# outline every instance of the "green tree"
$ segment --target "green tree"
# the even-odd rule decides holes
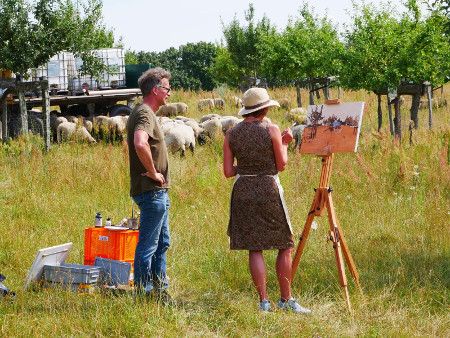
[[[105,71],[103,62],[92,54],[91,50],[104,47],[112,47],[114,41],[113,32],[107,29],[102,22],[102,0],[81,1],[63,0],[39,0],[31,3],[25,0],[0,0],[0,68],[10,70],[18,74],[27,74],[31,68],[37,68],[49,61],[51,57],[64,50],[72,52],[84,60],[84,72],[99,73]]]
[[[306,2],[299,10],[299,17],[295,19],[291,19],[285,29],[281,32],[265,35],[259,46],[262,54],[263,64],[263,69],[270,77],[272,81],[276,80],[280,83],[292,83],[299,80],[312,79],[319,77],[325,77],[338,74],[340,67],[340,57],[343,51],[343,44],[340,42],[337,28],[327,16],[321,17],[317,16],[314,12],[314,8],[310,8]],[[311,97],[310,102],[314,101]]]
[[[408,9],[402,16],[398,26],[399,29],[397,33],[398,40],[402,40],[400,51],[395,58],[395,65],[401,78],[405,78],[415,83],[423,81],[429,81],[436,86],[443,84],[446,80],[450,66],[450,46],[448,38],[446,35],[445,26],[447,19],[441,12],[435,11],[423,17],[415,0],[410,0],[406,5]]]
[[[381,94],[387,94],[388,88],[396,88],[402,79],[414,84],[418,84],[429,81],[436,85],[442,84],[448,75],[450,50],[448,40],[445,35],[445,17],[440,12],[435,11],[423,18],[416,0],[410,0],[405,4],[407,11],[400,13],[395,12],[388,4],[382,4],[380,8],[376,9],[373,4],[354,5],[354,12],[352,16],[352,26],[346,30],[345,35],[346,52],[343,58],[343,68],[340,78],[341,83],[347,88],[355,90],[362,89],[373,91],[378,94],[378,129],[382,127]],[[417,113],[420,94],[413,96],[413,105],[411,109],[411,119],[414,123],[416,129],[418,125]],[[396,104],[395,132],[397,136],[401,138],[399,105]],[[391,133],[394,133],[393,126],[391,122]]]
[[[399,78],[398,70],[393,65],[393,56],[397,55],[400,51],[401,45],[406,39],[399,41],[397,34],[399,29],[398,14],[391,8],[385,4],[381,4],[379,9],[372,4],[364,4],[360,6],[354,3],[353,12],[351,17],[352,21],[352,25],[346,29],[344,34],[345,40],[345,54],[342,55],[343,65],[340,75],[340,81],[343,87],[348,89],[355,90],[364,89],[368,91],[381,91],[386,92],[388,88],[397,86]]]
[[[290,20],[284,31],[271,35],[266,35],[262,42],[260,47],[263,53],[264,69],[269,73],[271,77],[277,78],[283,81],[293,81],[304,78],[315,77],[322,77],[337,74],[340,68],[340,56],[342,53],[343,47],[339,39],[337,28],[326,16],[321,18],[314,14],[314,8],[309,8],[309,4],[304,4],[299,11],[299,17],[295,20]]]
[[[183,83],[183,87],[195,90],[201,89],[210,91],[214,89],[217,83],[211,71],[211,66],[214,62],[217,55],[217,48],[213,43],[200,42],[195,44],[191,43],[180,47],[181,54],[180,67],[186,75],[186,83]]]
[[[226,46],[226,51],[223,47],[219,49],[214,70],[219,78],[225,80],[226,83],[232,86],[237,86],[241,77],[245,76],[259,76],[263,75],[261,66],[262,64],[262,58],[260,46],[262,40],[264,36],[274,34],[275,28],[271,26],[269,19],[264,15],[261,21],[255,24],[254,19],[255,10],[253,4],[250,2],[248,11],[245,11],[246,26],[242,26],[236,17],[227,25],[222,23]]]
[[[213,90],[217,83],[211,70],[216,58],[218,48],[212,43],[200,42],[198,43],[190,43],[180,46],[178,50],[172,47],[160,53],[154,52],[146,52],[142,51],[138,52],[130,51],[126,51],[126,61],[130,61],[135,64],[142,63],[151,63],[153,67],[161,67],[170,70],[172,74],[171,85],[175,88],[181,88],[195,90],[203,89],[208,90]]]

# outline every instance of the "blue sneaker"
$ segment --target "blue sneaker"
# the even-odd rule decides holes
[[[259,307],[259,311],[263,312],[267,313],[265,312],[270,312],[271,310],[271,305],[269,300],[264,300],[260,302]]]
[[[308,315],[311,314],[311,310],[305,308],[300,305],[297,301],[297,300],[291,297],[290,299],[284,301],[281,299],[279,300],[278,305],[279,308],[287,311],[291,311],[296,313]]]

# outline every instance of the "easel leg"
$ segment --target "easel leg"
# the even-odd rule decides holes
[[[352,276],[359,291],[362,297],[363,296],[364,298],[364,295],[361,287],[359,281],[359,275],[352,257],[348,247],[342,230],[338,221],[336,219],[338,231],[342,249],[348,266]]]
[[[333,245],[338,271],[339,276],[340,284],[343,287],[346,301],[349,310],[351,313],[351,306],[348,293],[347,286],[347,280],[345,272],[345,268],[342,254],[340,236],[339,231],[337,225],[337,221],[333,205],[330,194],[328,194],[327,202],[328,216],[330,227],[330,239],[333,243]]]
[[[299,263],[307,238],[308,237],[312,222],[315,216],[315,212],[317,207],[320,200],[320,194],[321,196],[320,190],[316,190],[316,193],[314,198],[304,227],[294,257],[292,264],[291,283],[292,283]]]
[[[352,257],[342,230],[339,222],[337,218],[334,213],[334,207],[331,194],[328,194],[328,199],[327,206],[328,210],[333,210],[333,216],[332,218],[334,223],[337,227],[340,243],[344,256],[352,276],[358,289],[362,296],[364,296],[361,287],[359,283],[359,275],[356,266]]]

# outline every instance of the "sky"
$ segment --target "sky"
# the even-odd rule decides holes
[[[126,49],[134,51],[161,52],[171,47],[177,47],[191,43],[204,42],[219,43],[223,38],[222,23],[229,24],[235,16],[243,26],[245,22],[244,13],[249,7],[249,3],[253,3],[255,10],[255,23],[261,20],[264,14],[269,18],[271,23],[281,30],[285,28],[290,17],[298,17],[298,11],[304,1],[298,0],[227,0],[221,1],[205,0],[103,0],[103,14],[104,22],[108,28],[113,28],[116,40],[121,36]],[[350,16],[346,11],[352,9],[352,0],[318,0],[316,1],[309,1],[310,7],[314,7],[314,12],[322,17],[326,14],[336,24],[350,23]],[[390,0],[391,4],[400,11],[405,11],[401,0]],[[379,5],[380,1],[371,0],[375,4]],[[356,0],[358,4],[363,0]]]

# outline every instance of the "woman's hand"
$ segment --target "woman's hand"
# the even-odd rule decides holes
[[[284,144],[288,144],[293,140],[293,136],[292,132],[290,128],[286,128],[282,133],[281,135],[282,139],[282,143]]]

